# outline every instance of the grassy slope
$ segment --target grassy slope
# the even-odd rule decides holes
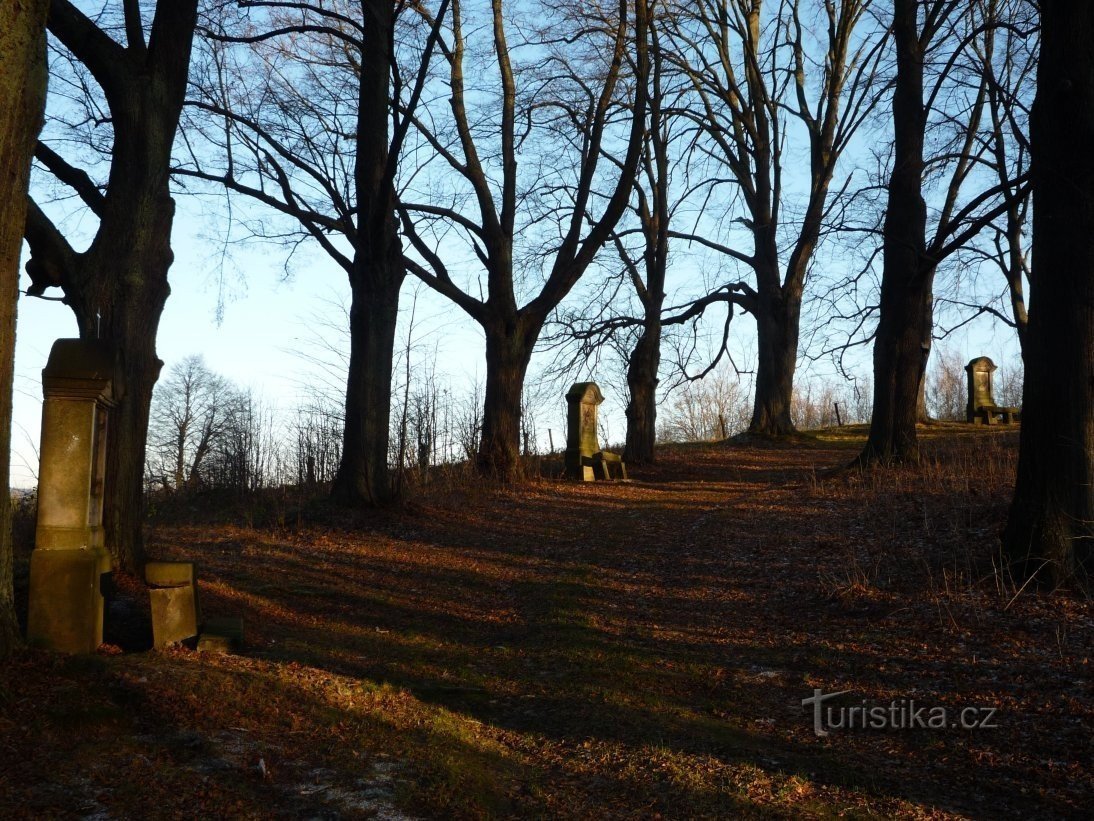
[[[930,430],[924,467],[867,474],[828,472],[849,462],[862,431],[844,428],[784,447],[683,446],[665,451],[661,464],[629,484],[583,485],[546,480],[503,491],[452,480],[434,483],[400,510],[349,517],[312,505],[217,514],[206,502],[157,516],[150,535],[157,556],[199,559],[206,613],[243,615],[249,646],[242,656],[107,651],[84,659],[25,652],[0,674],[0,815],[194,815],[342,817],[567,815],[592,817],[1079,816],[1093,795],[1087,748],[1094,719],[1089,687],[1094,609],[1068,595],[1019,592],[993,565],[991,549],[1006,511],[1016,444],[1013,434],[942,426]],[[909,698],[931,706],[998,708],[996,730],[849,731],[818,739],[800,702],[816,688],[853,691],[849,701]],[[126,581],[120,606],[131,629],[117,640],[139,644],[144,592]]]

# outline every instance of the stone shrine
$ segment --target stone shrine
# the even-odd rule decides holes
[[[596,479],[627,478],[625,466],[619,455],[601,450],[597,435],[598,407],[605,400],[596,382],[581,382],[573,385],[565,395],[568,404],[567,421],[567,447],[565,453],[565,474],[568,478],[591,482]]]
[[[965,368],[968,379],[968,398],[966,410],[966,418],[968,423],[994,425],[998,416],[1004,424],[1009,424],[1020,418],[1020,408],[997,406],[993,394],[993,374],[998,368],[989,357],[983,356],[971,360]]]
[[[73,653],[93,652],[102,642],[103,618],[103,585],[108,581],[112,563],[106,548],[102,523],[108,417],[123,391],[119,353],[108,342],[93,340],[65,339],[55,341],[43,373],[43,402],[38,497],[38,514],[34,549],[31,556],[27,638],[32,645]]]

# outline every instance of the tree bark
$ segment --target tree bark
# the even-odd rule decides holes
[[[652,464],[656,457],[657,386],[661,355],[662,316],[669,248],[669,230],[672,214],[669,198],[670,167],[668,121],[663,104],[664,53],[662,49],[659,26],[650,20],[650,69],[647,107],[649,126],[639,172],[635,175],[635,189],[638,196],[637,212],[645,242],[643,257],[645,281],[640,278],[638,264],[632,260],[628,265],[644,311],[642,331],[629,358],[627,375],[629,392],[624,460],[636,464]],[[624,246],[620,242],[617,246],[622,253]],[[644,177],[646,191],[640,182]]]
[[[119,404],[111,411],[107,436],[107,458],[104,509],[104,525],[108,547],[117,566],[126,572],[138,573],[145,560],[143,533],[144,515],[144,476],[148,423],[153,390],[163,363],[156,355],[155,338],[168,291],[165,267],[161,274],[154,275],[141,297],[124,305],[119,323],[104,335],[116,341],[123,350],[123,367],[126,383]]]
[[[523,384],[536,340],[541,326],[530,330],[520,327],[506,327],[501,323],[486,325],[486,377],[483,422],[476,467],[482,475],[504,481],[510,481],[518,477]]]
[[[15,339],[19,270],[31,161],[44,110],[47,75],[44,29],[48,3],[43,0],[16,0],[0,7],[0,202],[5,203],[0,218],[0,482],[5,498],[0,501],[0,658],[6,657],[19,644],[19,631],[14,607],[12,565],[11,505],[9,501],[11,421]]]
[[[760,293],[756,314],[758,359],[753,414],[748,433],[770,436],[783,436],[794,433],[795,429],[791,416],[791,411],[799,336],[801,300],[784,294],[781,287],[776,286],[770,294]]]
[[[397,270],[386,277],[374,275],[362,275],[353,288],[350,312],[350,356],[347,383],[342,459],[332,487],[332,498],[345,505],[378,505],[390,500],[392,493],[388,464],[392,372],[400,287],[404,278],[401,262]]]
[[[888,187],[888,206],[884,223],[883,267],[879,322],[874,345],[874,401],[869,436],[859,462],[919,461],[916,426],[920,377],[925,362],[922,342],[925,334],[926,306],[930,288],[930,269],[925,263],[926,206],[922,196],[923,156],[925,113],[923,102],[923,56],[917,29],[916,0],[895,0],[893,28],[897,54],[897,75],[893,101],[894,163]]]
[[[1073,581],[1089,589],[1094,545],[1094,246],[1087,240],[1094,232],[1094,113],[1094,5],[1047,0],[1042,3],[1042,40],[1036,96],[1031,118],[1031,167],[1033,198],[1033,268],[1025,345],[1026,371],[1017,483],[1003,541],[1018,582],[1033,575],[1058,584]]]
[[[918,423],[928,424],[934,421],[930,416],[927,404],[928,365],[933,345],[933,273],[931,279],[931,285],[927,290],[925,300],[923,324],[923,336],[921,340],[921,362],[916,402],[916,415]]]
[[[144,475],[147,434],[152,393],[162,365],[156,353],[155,341],[161,315],[170,291],[167,278],[173,259],[170,242],[175,207],[168,188],[167,168],[174,131],[160,133],[150,124],[140,125],[140,105],[136,111],[116,118],[114,163],[99,234],[82,261],[81,284],[66,290],[83,338],[108,338],[122,349],[124,381],[118,405],[111,411],[107,436],[107,460],[104,517],[107,545],[117,566],[127,572],[137,573],[145,560],[143,535]]]
[[[624,458],[628,463],[647,464],[655,462],[656,428],[656,393],[660,360],[661,325],[660,320],[661,307],[658,303],[654,316],[647,318],[647,322],[629,358],[627,376],[630,398],[625,412],[627,421],[626,439]]]

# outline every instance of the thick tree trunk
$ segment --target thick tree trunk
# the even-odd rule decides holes
[[[340,503],[350,505],[377,505],[388,501],[392,494],[388,463],[392,371],[400,289],[403,277],[401,268],[395,277],[361,276],[353,291],[350,313],[350,359],[348,371],[342,458],[332,489],[332,497]]]
[[[12,578],[11,506],[8,499],[16,315],[19,271],[31,160],[44,109],[46,85],[46,44],[44,29],[48,2],[40,0],[17,1],[0,6],[0,203],[4,204],[0,217],[0,485],[5,496],[0,501],[0,658],[6,657],[19,643],[18,625],[14,608]]]
[[[888,205],[884,225],[883,271],[879,320],[874,349],[874,403],[868,440],[860,459],[863,463],[919,460],[916,427],[919,391],[925,360],[923,343],[931,281],[929,268],[924,264],[926,208],[922,195],[923,153],[925,118],[922,101],[923,59],[917,31],[916,0],[896,0],[894,7],[894,30],[897,52],[897,76],[893,104],[894,140],[894,164],[889,183]]]
[[[83,337],[110,339],[121,348],[125,381],[118,406],[112,410],[107,437],[107,462],[104,518],[107,546],[118,568],[137,574],[145,559],[143,531],[145,453],[152,392],[163,363],[157,356],[155,342],[161,315],[170,291],[167,274],[174,258],[170,243],[175,207],[168,188],[167,163],[173,131],[158,134],[150,127],[140,128],[133,118],[116,126],[116,156],[99,233],[84,260],[80,292],[66,291],[78,319]],[[163,163],[147,160],[158,155]]]
[[[511,481],[518,477],[523,384],[538,333],[498,324],[486,327],[486,383],[482,431],[477,460],[479,474],[503,481]]]
[[[1031,275],[1031,298],[1025,344],[1026,369],[1020,449],[1016,488],[1004,537],[1004,548],[1020,581],[1034,574],[1059,584],[1071,580],[1089,588],[1094,551],[1094,247],[1088,239],[1094,234],[1094,107],[1094,4],[1047,0],[1042,5],[1042,42],[1036,98],[1031,119],[1031,167],[1033,198],[1033,269]]]
[[[400,292],[406,273],[395,218],[394,168],[387,127],[393,62],[394,8],[391,4],[372,4],[363,14],[365,41],[358,92],[358,142],[353,175],[358,205],[356,252],[350,276],[352,295],[350,314],[350,352],[341,461],[332,486],[332,499],[345,505],[379,505],[391,500],[393,490],[388,468],[393,358]]]
[[[626,410],[627,427],[624,460],[636,464],[651,463],[655,462],[656,426],[656,393],[660,360],[661,324],[657,317],[648,321],[630,356],[627,374],[630,397]],[[659,317],[660,309],[658,305],[657,312]]]
[[[143,534],[144,512],[144,473],[149,412],[153,391],[162,363],[156,356],[153,329],[150,337],[122,341],[126,382],[124,396],[111,414],[107,436],[108,440],[104,517],[107,545],[118,568],[131,573],[138,573],[145,559]],[[163,306],[161,301],[158,309],[148,315],[156,326]]]
[[[908,270],[912,260],[901,258],[909,255],[899,248],[894,250],[894,276],[890,278],[888,260],[882,285],[881,312],[874,350],[874,399],[869,436],[860,461],[888,463],[895,461],[918,462],[919,454],[916,426],[920,413],[920,397],[928,351],[922,345],[924,321],[922,283],[914,270]],[[898,281],[899,271],[903,272],[904,282]]]
[[[798,346],[801,300],[785,296],[780,292],[760,295],[756,312],[758,356],[753,414],[748,433],[770,436],[782,436],[794,433],[795,429],[791,416],[794,378]]]

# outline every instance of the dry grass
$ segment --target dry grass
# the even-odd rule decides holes
[[[830,473],[850,461],[862,431],[842,428],[787,447],[678,446],[629,484],[580,485],[541,478],[507,490],[449,477],[419,486],[413,500],[394,510],[349,515],[315,501],[281,498],[251,507],[161,511],[150,536],[157,556],[198,558],[206,612],[244,616],[249,647],[239,656],[130,652],[69,659],[25,652],[0,677],[0,811],[3,815],[395,817],[395,813],[436,817],[1081,817],[1092,796],[1088,746],[1094,713],[1089,696],[1092,606],[1062,592],[1019,594],[993,556],[1014,469],[1014,434],[941,426],[928,431],[925,462],[917,469]],[[817,687],[873,700],[904,698],[946,707],[989,706],[997,710],[997,730],[846,731],[818,739],[800,702]],[[128,581],[129,622],[140,624],[141,589]]]

